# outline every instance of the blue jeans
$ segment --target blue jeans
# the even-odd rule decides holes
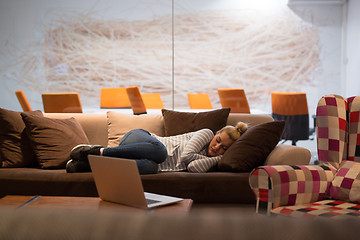
[[[155,138],[151,136],[149,132],[143,129],[134,129],[125,134],[117,147],[109,147],[103,149],[103,156],[116,157],[122,158],[133,159],[136,161],[140,174],[152,174],[157,173],[158,169],[158,165],[166,160],[167,154],[167,150],[165,146],[159,141]]]

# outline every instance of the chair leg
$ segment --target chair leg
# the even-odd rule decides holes
[[[296,146],[296,140],[292,140],[292,145],[295,146]]]

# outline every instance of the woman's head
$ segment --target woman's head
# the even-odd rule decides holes
[[[247,129],[247,124],[243,122],[239,122],[234,126],[229,125],[224,127],[218,131],[210,143],[208,148],[207,155],[210,156],[215,156],[222,155]]]

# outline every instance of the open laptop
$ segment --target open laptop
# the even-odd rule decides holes
[[[103,156],[89,155],[88,157],[97,190],[100,198],[103,200],[140,208],[153,208],[178,202],[184,199],[181,198],[173,197],[151,193],[144,192],[143,186],[136,162],[135,160],[121,158],[107,157]]]

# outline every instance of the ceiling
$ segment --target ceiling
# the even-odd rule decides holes
[[[346,2],[346,0],[288,0],[288,4],[319,4],[342,4]]]

